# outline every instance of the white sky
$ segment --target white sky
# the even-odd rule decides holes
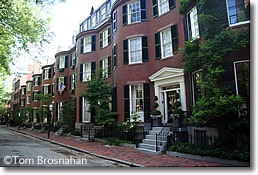
[[[30,54],[24,53],[15,60],[15,65],[11,65],[11,70],[16,73],[26,72],[28,64],[33,64],[33,58],[41,59],[42,65],[51,64],[53,63],[55,54],[60,51],[65,51],[71,48],[72,44],[72,37],[75,31],[78,33],[79,29],[79,24],[90,15],[91,7],[93,6],[95,10],[106,1],[104,0],[66,0],[66,2],[58,4],[52,7],[51,13],[43,14],[42,15],[44,19],[47,16],[51,17],[51,30],[55,35],[52,40],[50,44],[45,46],[43,51],[39,55],[38,50],[32,50]],[[15,78],[15,75],[13,75],[9,78],[8,82],[12,82],[13,78]]]

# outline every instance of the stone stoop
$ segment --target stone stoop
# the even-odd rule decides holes
[[[152,130],[150,130],[148,135],[146,135],[146,138],[142,140],[144,141],[141,143],[140,143],[138,148],[136,148],[136,151],[143,152],[155,155],[160,155],[164,152],[166,151],[167,137],[165,136],[158,136],[158,151],[156,151],[156,133],[159,134],[163,127],[152,127]],[[165,127],[163,131],[164,135],[167,135],[169,133],[170,129],[169,127]]]

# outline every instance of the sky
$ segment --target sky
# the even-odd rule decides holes
[[[19,73],[26,72],[28,64],[33,64],[33,60],[40,60],[43,65],[52,64],[55,60],[55,54],[60,51],[64,51],[69,50],[72,46],[72,37],[74,33],[79,31],[79,24],[85,20],[90,14],[91,8],[93,6],[95,10],[106,1],[104,0],[66,0],[66,2],[57,4],[57,5],[51,7],[50,11],[43,11],[41,14],[43,18],[51,17],[50,31],[54,33],[53,39],[49,44],[45,44],[42,51],[40,52],[36,48],[31,47],[31,52],[29,53],[22,52],[20,56],[16,59],[14,65],[11,64],[11,69],[14,73],[7,81],[11,84],[16,75],[14,74]]]

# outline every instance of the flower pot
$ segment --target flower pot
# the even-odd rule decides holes
[[[161,119],[162,118],[154,118],[153,121],[153,126],[156,127],[162,126]]]

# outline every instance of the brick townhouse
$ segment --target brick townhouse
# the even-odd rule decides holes
[[[33,81],[27,81],[27,97],[22,96],[19,98],[30,100],[31,107],[34,109],[32,113],[32,121],[44,122],[44,119],[36,117],[34,110],[42,106],[39,102],[34,99],[35,93],[53,93],[54,110],[53,115],[55,121],[59,120],[62,104],[67,100],[72,97],[76,105],[76,117],[75,126],[79,129],[81,124],[94,123],[94,116],[87,111],[89,105],[86,98],[82,96],[81,92],[85,90],[87,82],[91,80],[92,71],[102,68],[105,79],[111,83],[113,95],[112,100],[112,110],[119,113],[118,121],[125,121],[132,113],[136,113],[140,116],[139,120],[143,122],[149,119],[152,108],[152,104],[156,95],[158,97],[159,109],[162,115],[162,123],[167,123],[171,114],[170,107],[175,101],[175,94],[179,93],[183,111],[190,113],[193,106],[200,95],[198,78],[202,76],[202,68],[190,73],[185,73],[183,67],[183,57],[180,53],[179,48],[183,48],[185,40],[202,39],[202,29],[199,25],[198,21],[199,13],[195,1],[188,7],[188,11],[183,16],[177,12],[180,5],[180,0],[106,0],[100,7],[92,11],[89,17],[82,22],[79,27],[79,32],[76,37],[76,44],[69,50],[56,53],[55,57],[56,59],[55,64],[42,67],[43,74],[33,74]],[[246,47],[236,54],[231,54],[226,60],[224,65],[226,71],[223,79],[223,83],[231,86],[234,93],[247,98],[247,106],[250,112],[250,100],[248,85],[250,83],[249,76],[250,48]],[[250,0],[219,0],[218,3],[223,10],[225,22],[229,28],[249,28],[250,24],[249,10]],[[65,91],[60,95],[61,84],[65,85]],[[248,77],[244,77],[240,76],[242,72],[247,72]],[[13,107],[16,108],[18,102],[14,99]],[[31,86],[31,92],[28,94],[28,86]],[[48,79],[44,79],[47,75],[49,75]],[[30,105],[22,101],[22,104]]]

